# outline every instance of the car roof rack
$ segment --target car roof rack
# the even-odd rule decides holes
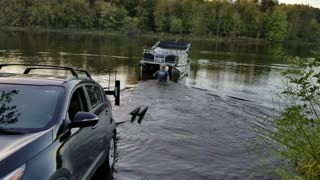
[[[71,67],[65,66],[47,65],[27,64],[0,64],[0,71],[3,67],[12,66],[26,66],[26,68],[23,73],[24,74],[29,74],[30,72],[31,71],[37,69],[46,69],[61,70],[70,71],[73,76],[74,77],[69,77],[64,81],[67,81],[75,79],[79,79],[79,74],[77,73],[83,73],[87,76],[86,78],[92,79],[92,78],[89,72],[85,70],[77,69],[75,69]],[[118,106],[120,105],[120,81],[118,80],[116,80],[117,74],[117,70],[114,68],[116,67],[111,67],[105,71],[109,73],[109,78],[108,87],[103,89],[106,95],[113,95],[115,98],[115,105]],[[113,92],[112,90],[110,90],[111,73],[114,72],[115,74],[115,84]]]
[[[79,76],[78,72],[83,73],[89,78],[92,79],[92,78],[89,72],[85,70],[75,69],[71,67],[65,66],[47,65],[28,64],[0,64],[0,69],[1,71],[2,67],[13,66],[25,66],[27,67],[23,73],[24,74],[29,74],[30,72],[31,71],[37,69],[44,69],[61,70],[70,71],[73,76],[77,78],[79,78]]]

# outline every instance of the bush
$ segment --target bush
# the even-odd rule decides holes
[[[97,8],[99,16],[99,23],[101,27],[102,28],[107,29],[120,30],[122,26],[123,28],[124,20],[125,18],[127,13],[125,9],[121,7],[118,7],[110,3],[107,3],[103,1],[97,4]]]
[[[288,58],[289,64],[290,64],[288,69],[282,73],[286,80],[282,89],[281,93],[276,96],[277,107],[275,106],[274,116],[269,118],[263,118],[252,126],[262,139],[260,143],[261,147],[266,147],[278,154],[285,164],[275,170],[281,177],[291,179],[320,179],[320,118],[320,71],[319,67],[320,63],[320,59],[316,59],[309,61],[297,57],[295,58]]]
[[[51,9],[49,5],[44,5],[42,6],[34,6],[30,8],[30,15],[28,21],[29,19],[29,24],[33,26],[39,26],[48,28],[50,23]]]
[[[287,25],[288,27],[287,17],[286,13],[279,7],[276,7],[275,9],[268,18],[266,24],[267,31],[266,33],[266,37],[269,41],[274,42],[281,42],[285,40],[287,36]]]
[[[139,32],[138,26],[139,22],[138,18],[132,18],[128,16],[126,18],[125,16],[124,23],[124,27],[123,29],[124,33],[129,34],[135,33]]]
[[[92,27],[94,23],[94,19],[92,15],[92,12],[90,8],[88,3],[84,0],[71,0],[64,10],[66,16],[65,19],[68,19],[68,23],[67,27],[70,27],[75,28],[73,27],[80,28],[88,28]]]
[[[183,31],[183,24],[182,20],[178,18],[173,16],[171,19],[170,30],[171,33],[182,33]]]

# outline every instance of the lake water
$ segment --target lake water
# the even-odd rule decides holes
[[[117,79],[121,80],[122,92],[121,107],[114,107],[114,116],[117,122],[123,122],[130,119],[129,112],[139,106],[148,106],[149,110],[141,124],[128,122],[118,126],[118,156],[115,171],[111,177],[101,172],[94,179],[106,179],[133,180],[148,179],[152,180],[163,179],[182,179],[186,180],[203,179],[274,179],[261,164],[259,158],[247,151],[247,144],[256,137],[247,125],[262,114],[268,114],[272,105],[272,95],[281,84],[280,72],[287,66],[276,53],[283,53],[287,55],[309,57],[316,47],[308,46],[284,46],[269,44],[242,43],[203,41],[192,41],[192,47],[190,52],[191,64],[189,76],[178,83],[171,82],[166,86],[159,86],[155,80],[146,80],[140,73],[139,61],[142,55],[142,49],[150,47],[159,39],[117,36],[106,37],[91,35],[78,35],[55,33],[0,32],[0,63],[24,63],[62,65],[85,69],[91,72],[94,78],[104,86],[108,86],[108,68],[113,67],[117,68]]]

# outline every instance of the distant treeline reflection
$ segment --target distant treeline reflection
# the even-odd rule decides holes
[[[12,97],[20,93],[19,92],[18,90],[12,90],[12,91],[5,92],[7,91],[2,91],[0,97],[0,127],[4,125],[4,126],[10,124],[15,123],[18,121],[18,117],[22,114],[17,110],[17,106],[15,105],[11,105],[12,99]]]

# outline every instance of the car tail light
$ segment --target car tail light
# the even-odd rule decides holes
[[[22,177],[24,173],[25,169],[25,165],[22,166],[16,169],[9,174],[3,178],[1,179],[4,180],[20,180]]]

